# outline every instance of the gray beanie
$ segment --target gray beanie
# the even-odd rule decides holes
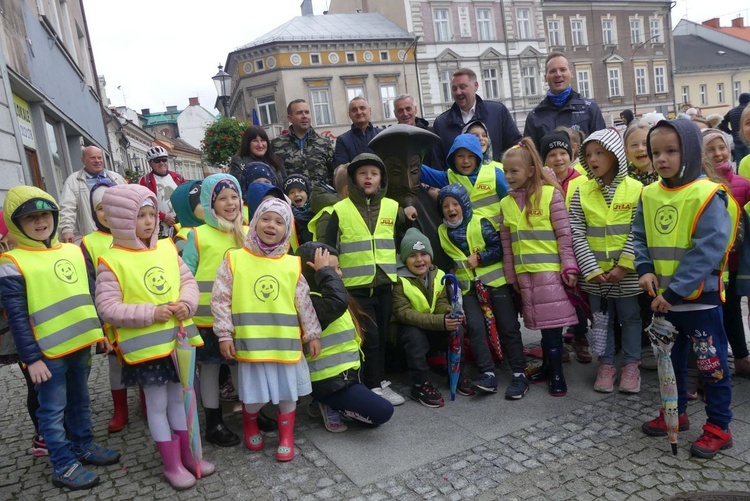
[[[409,228],[406,232],[401,242],[400,251],[400,256],[403,263],[405,264],[408,257],[416,251],[423,251],[430,255],[431,258],[434,258],[433,250],[431,243],[427,237],[415,228]]]

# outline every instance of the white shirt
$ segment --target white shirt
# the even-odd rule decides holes
[[[464,124],[468,123],[473,117],[475,113],[476,102],[475,105],[467,112],[461,111],[462,120]]]
[[[158,211],[166,214],[175,215],[170,199],[171,196],[177,186],[172,176],[168,174],[164,176],[161,176],[154,174],[154,178],[157,191],[156,196],[158,203]],[[166,235],[172,228],[168,225],[162,223],[162,234]]]

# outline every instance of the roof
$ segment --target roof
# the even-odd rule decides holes
[[[182,110],[178,110],[175,112],[168,112],[168,111],[156,113],[151,113],[147,115],[140,115],[143,121],[143,127],[147,127],[162,124],[177,124],[177,119]]]
[[[696,35],[681,35],[673,37],[675,58],[675,68],[677,73],[717,70],[745,67],[750,67],[750,56],[733,50],[722,45],[708,41]]]
[[[750,27],[724,27],[716,28],[709,26],[708,27],[735,37],[750,41]]]
[[[406,31],[380,13],[357,13],[355,14],[333,14],[306,16],[298,16],[257,38],[248,44],[237,48],[234,52],[275,42],[295,41],[362,40],[413,39],[414,35]]]

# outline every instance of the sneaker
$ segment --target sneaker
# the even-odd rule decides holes
[[[472,389],[472,383],[470,379],[464,374],[460,374],[457,386],[456,392],[464,396],[473,396],[477,393]]]
[[[220,400],[224,402],[233,402],[239,400],[237,391],[233,385],[232,380],[228,380],[220,387]]]
[[[601,363],[598,369],[594,386],[594,390],[598,392],[609,393],[614,392],[614,383],[615,369],[613,365],[609,364]]]
[[[83,464],[87,464],[97,466],[105,466],[115,464],[120,460],[120,453],[114,450],[108,449],[99,445],[92,443],[86,451],[77,458]]]
[[[510,384],[506,390],[505,394],[505,398],[512,400],[522,399],[529,390],[529,385],[525,376],[518,377],[514,376],[512,379]]]
[[[728,449],[733,446],[732,435],[730,430],[724,431],[717,426],[711,423],[706,423],[703,427],[703,434],[691,445],[691,455],[706,459],[710,459],[714,457],[718,451]]]
[[[642,424],[641,430],[647,435],[653,437],[662,437],[667,436],[667,428],[664,416],[664,410],[660,408],[660,413],[658,417],[652,420]],[[679,416],[679,432],[686,431],[690,428],[688,415],[686,413]]]
[[[472,382],[473,386],[486,393],[496,393],[498,384],[496,375],[492,374],[482,374],[480,377]]]
[[[639,393],[641,388],[641,379],[638,362],[627,364],[622,368],[619,392],[624,393]]]
[[[321,403],[319,403],[319,410],[324,422],[325,428],[330,432],[337,433],[346,431],[348,428],[346,424],[342,423],[340,413],[329,406]]]
[[[44,439],[41,435],[37,434],[34,437],[32,445],[31,454],[37,457],[45,456],[49,454],[46,443]]]
[[[404,397],[394,391],[390,388],[391,382],[389,381],[381,381],[381,388],[372,388],[371,391],[384,398],[390,402],[394,406],[402,405],[405,401]]]
[[[97,485],[100,481],[100,477],[85,469],[80,462],[76,461],[68,467],[60,472],[52,475],[52,482],[55,487],[65,487],[71,490],[89,489]]]
[[[420,385],[413,385],[411,389],[411,397],[423,405],[430,408],[438,408],[444,406],[444,399],[438,390],[428,381],[427,381]]]
[[[657,360],[654,354],[654,350],[651,346],[647,346],[642,348],[641,355],[641,368],[648,370],[657,370]]]

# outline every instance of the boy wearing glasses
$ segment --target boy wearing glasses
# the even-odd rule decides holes
[[[176,187],[186,181],[179,173],[169,170],[168,153],[166,149],[161,146],[153,146],[146,153],[146,159],[152,171],[140,178],[139,184],[146,187],[157,196],[160,225],[159,238],[171,238],[176,231],[174,226],[177,222],[174,210],[171,203],[170,198]]]

